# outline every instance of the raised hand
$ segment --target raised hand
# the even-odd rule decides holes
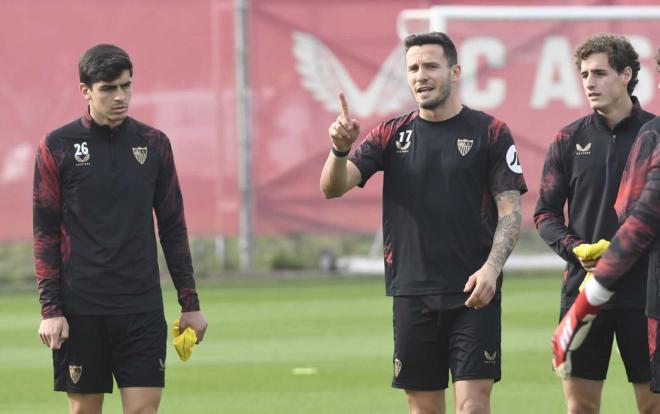
[[[338,95],[341,113],[333,123],[329,126],[329,135],[332,141],[333,146],[339,151],[349,151],[352,145],[360,134],[360,125],[356,118],[351,118],[349,113],[348,104],[343,93],[339,91]]]

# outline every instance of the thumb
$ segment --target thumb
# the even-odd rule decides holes
[[[475,275],[471,275],[466,283],[463,291],[465,292],[469,292],[470,291],[474,288],[476,283],[476,279]]]
[[[182,316],[179,320],[179,332],[183,333],[185,330],[189,325],[186,318]]]
[[[62,342],[61,337],[56,333],[52,333],[54,334],[49,335],[48,339],[49,343],[49,347],[53,350],[59,350]]]
[[[69,326],[67,322],[66,321],[63,323],[62,330],[60,336],[60,342],[62,342],[68,339],[69,337]]]

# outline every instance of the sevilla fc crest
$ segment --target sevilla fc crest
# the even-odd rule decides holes
[[[81,377],[82,373],[82,366],[69,365],[69,374],[71,379],[74,384],[77,384]]]
[[[144,164],[146,160],[147,156],[147,147],[133,147],[132,150],[133,150],[133,154],[135,158],[140,164]]]
[[[462,156],[464,156],[469,152],[472,147],[474,139],[458,139],[457,141],[457,145],[459,152]]]
[[[394,376],[397,377],[398,377],[401,371],[402,367],[402,362],[397,358],[395,358],[394,363]]]

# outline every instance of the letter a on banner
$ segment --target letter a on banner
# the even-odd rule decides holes
[[[539,61],[531,99],[530,106],[535,109],[545,109],[552,100],[561,101],[569,108],[578,108],[582,103],[582,87],[578,84],[576,71],[572,56],[571,48],[565,36],[552,36],[547,38],[544,44]]]

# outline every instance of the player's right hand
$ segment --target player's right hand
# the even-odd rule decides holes
[[[593,321],[597,315],[600,307],[591,305],[587,299],[586,292],[582,291],[578,296],[576,300],[569,310],[565,315],[555,330],[551,343],[553,356],[552,360],[553,368],[559,377],[565,378],[571,375],[572,368],[571,357],[571,353],[580,347],[587,335]]]
[[[360,125],[357,119],[350,117],[347,101],[343,93],[339,91],[338,95],[341,113],[333,123],[329,126],[329,134],[333,146],[339,151],[348,151],[359,135],[360,133]]]
[[[61,316],[42,320],[40,324],[38,333],[43,343],[51,349],[54,350],[59,350],[61,346],[69,337],[69,326],[65,317]]]
[[[596,269],[599,259],[590,260],[579,257],[578,258],[578,259],[582,267],[588,272],[592,272]]]
[[[588,272],[593,272],[595,269],[599,260],[609,246],[610,242],[604,239],[600,239],[597,243],[582,243],[576,246],[572,250],[573,254],[578,258],[582,267]]]

